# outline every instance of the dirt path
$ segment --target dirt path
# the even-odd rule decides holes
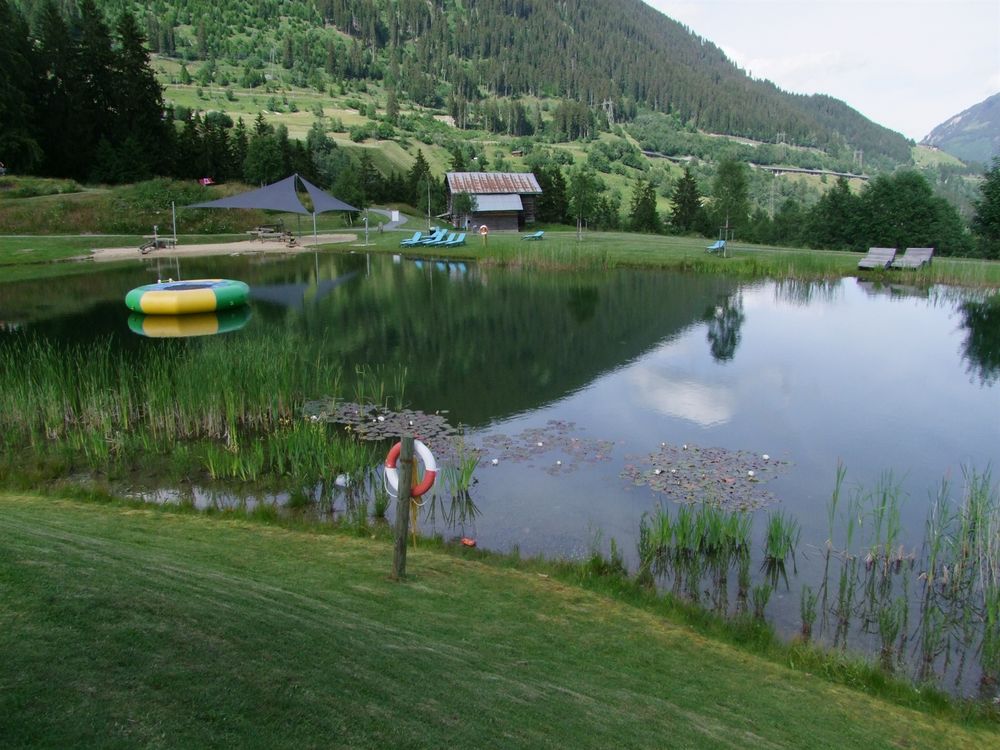
[[[357,241],[357,234],[320,234],[315,238],[311,235],[304,235],[296,240],[295,244],[290,246],[284,241],[251,239],[231,242],[196,244],[182,244],[170,249],[157,249],[142,255],[136,246],[112,248],[94,248],[86,256],[79,256],[79,260],[92,260],[100,262],[147,258],[165,258],[222,255],[272,254],[293,254],[314,251],[319,245],[339,244]]]

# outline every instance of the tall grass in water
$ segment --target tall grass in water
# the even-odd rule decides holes
[[[952,484],[945,479],[929,504],[922,546],[909,552],[903,543],[900,519],[901,489],[891,473],[883,474],[870,492],[857,487],[840,517],[837,513],[843,472],[839,467],[837,488],[828,507],[831,534],[826,556],[821,600],[835,618],[834,643],[846,644],[850,628],[856,624],[861,632],[878,640],[880,665],[887,671],[894,671],[904,660],[912,642],[914,676],[920,681],[933,681],[948,673],[959,685],[972,659],[978,654],[983,684],[995,685],[1000,671],[1000,585],[1000,498],[989,471],[965,470],[962,497],[956,501]],[[836,594],[829,586],[836,579]]]
[[[660,507],[651,514],[645,514],[640,521],[638,551],[640,576],[646,584],[658,577],[671,577],[673,593],[698,603],[701,597],[701,582],[706,573],[711,575],[713,607],[720,614],[725,614],[729,605],[728,576],[733,564],[748,556],[750,539],[750,519],[745,513],[727,512],[709,504],[696,508],[682,504],[674,517]],[[742,574],[738,579],[742,592],[745,582]]]
[[[391,408],[397,411],[403,408],[407,373],[407,368],[403,366],[392,368],[381,365],[374,366],[366,365],[359,365],[355,367],[354,389],[354,402],[358,404],[371,405],[387,408]]]
[[[235,430],[269,430],[294,417],[304,399],[338,391],[339,368],[314,353],[306,342],[292,336],[252,342],[237,338],[202,341],[159,342],[164,345],[145,348],[140,356],[113,351],[109,341],[92,345],[59,347],[49,342],[17,338],[0,349],[0,436],[14,435],[29,444],[65,438],[72,434],[96,430],[110,439],[116,434],[142,430],[157,440],[221,438]]]
[[[798,543],[800,535],[800,529],[797,519],[783,512],[779,511],[769,515],[764,546],[764,555],[761,569],[766,573],[772,588],[777,586],[779,579],[784,579],[787,589],[789,585],[786,567],[787,560],[791,558],[794,570],[795,562],[795,548]]]
[[[809,641],[811,637],[814,623],[817,615],[817,611],[816,607],[818,598],[816,593],[808,586],[803,586],[800,601],[801,633],[804,640]]]

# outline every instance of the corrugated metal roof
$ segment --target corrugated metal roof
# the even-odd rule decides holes
[[[522,202],[519,194],[492,194],[484,195],[476,194],[476,208],[475,213],[503,211],[519,211],[523,210]]]
[[[464,172],[448,172],[447,177],[449,188],[452,193],[499,194],[540,194],[542,191],[533,173]]]

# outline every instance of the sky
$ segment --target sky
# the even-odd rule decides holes
[[[644,0],[652,6],[718,46],[734,62],[755,78],[767,78],[786,91],[805,94],[824,93],[842,100],[872,120],[919,142],[936,126],[1000,90],[1000,0],[724,0]]]

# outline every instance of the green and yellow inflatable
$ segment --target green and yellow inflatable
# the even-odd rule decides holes
[[[246,304],[249,294],[249,286],[243,282],[225,279],[199,279],[195,280],[159,282],[138,287],[129,291],[125,298],[126,306],[135,312],[157,315],[180,315],[212,312],[238,307]]]

